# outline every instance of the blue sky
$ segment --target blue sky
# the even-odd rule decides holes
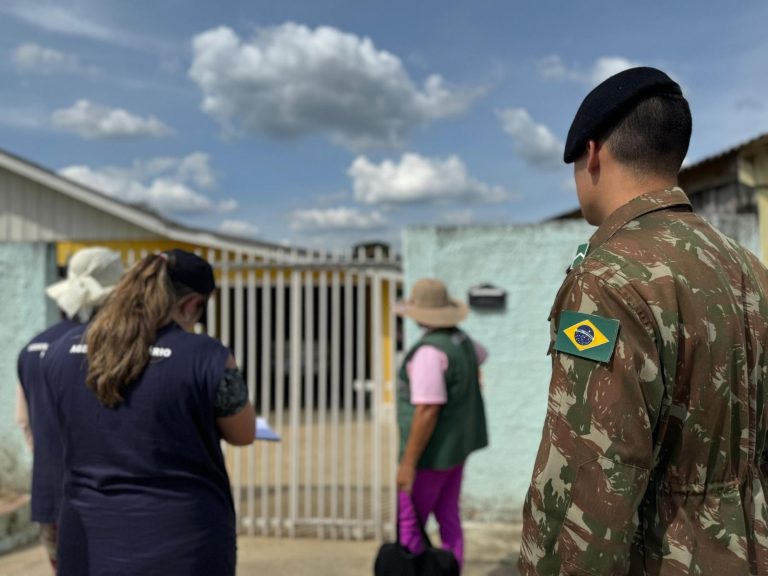
[[[0,61],[5,87],[0,94],[0,147],[128,201],[140,202],[184,223],[272,241],[340,250],[362,240],[398,241],[400,230],[407,225],[536,222],[577,206],[569,167],[562,163],[562,144],[575,111],[586,93],[605,76],[636,64],[663,68],[681,83],[693,109],[694,131],[688,161],[696,161],[768,131],[768,42],[764,33],[768,4],[708,2],[628,2],[376,1],[136,1],[95,0],[63,1],[3,0],[0,4]]]

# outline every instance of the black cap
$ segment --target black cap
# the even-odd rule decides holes
[[[215,288],[215,283],[213,269],[207,261],[200,257],[190,252],[179,249],[174,249],[164,253],[168,263],[168,272],[172,282],[184,285],[190,288],[196,292],[207,296],[212,293]]]
[[[659,95],[682,96],[682,91],[679,85],[663,72],[652,67],[636,67],[621,72],[605,80],[591,91],[584,99],[576,114],[569,130],[565,145],[563,158],[565,163],[572,163],[583,153],[588,140],[598,138],[629,112],[642,100]]]

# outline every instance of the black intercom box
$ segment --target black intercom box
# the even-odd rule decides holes
[[[468,292],[468,303],[471,308],[483,310],[502,310],[506,308],[506,300],[507,292],[503,289],[488,283],[485,283],[471,287]]]

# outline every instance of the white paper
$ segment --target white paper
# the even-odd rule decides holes
[[[255,439],[259,440],[272,441],[279,441],[281,440],[280,436],[271,429],[267,422],[265,418],[257,416],[256,418],[256,422]]]

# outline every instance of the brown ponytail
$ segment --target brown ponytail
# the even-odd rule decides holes
[[[88,329],[87,336],[88,359],[89,363],[86,384],[95,393],[102,404],[109,407],[115,407],[123,401],[121,392],[139,378],[150,361],[150,347],[155,341],[157,331],[171,320],[178,297],[168,274],[165,255],[152,255],[144,258],[127,272],[98,313]]]

